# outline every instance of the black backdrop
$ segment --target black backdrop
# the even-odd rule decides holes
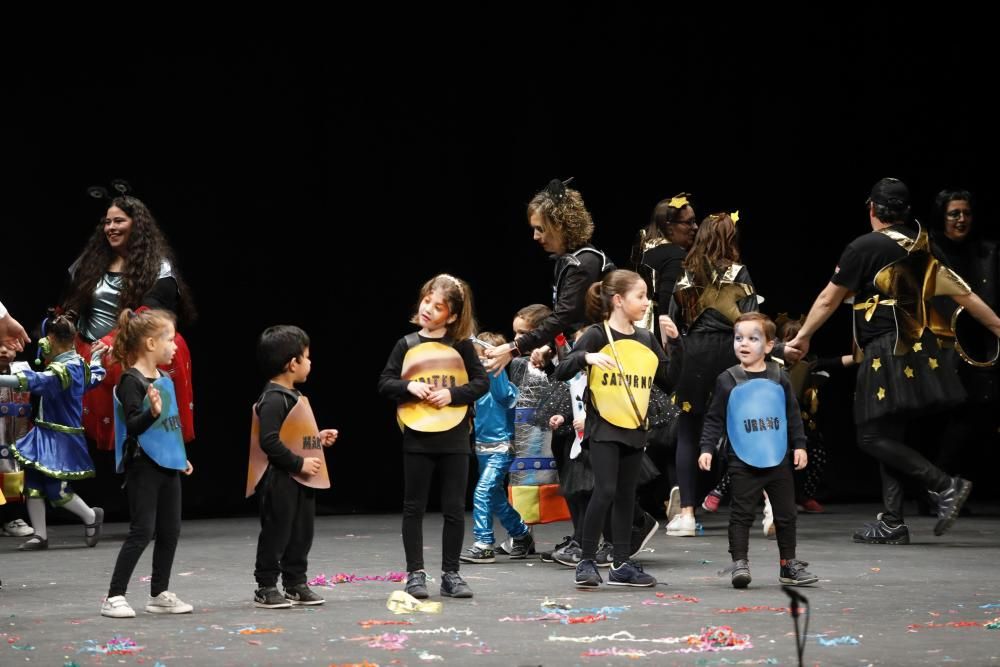
[[[624,266],[630,241],[658,199],[685,189],[697,193],[697,212],[740,209],[743,253],[770,313],[804,311],[830,275],[843,244],[868,229],[863,204],[873,181],[890,174],[909,183],[921,216],[938,187],[967,186],[979,195],[978,223],[992,236],[996,207],[991,165],[998,146],[992,105],[991,38],[982,18],[963,14],[911,16],[903,24],[898,7],[884,6],[820,17],[692,14],[673,7],[653,11],[589,6],[501,15],[443,14],[403,16],[387,26],[377,11],[310,30],[308,17],[299,17],[300,31],[266,38],[174,35],[167,41],[108,29],[100,37],[30,49],[5,49],[7,113],[3,158],[8,171],[3,300],[23,323],[33,323],[60,294],[65,272],[102,212],[85,194],[85,186],[124,176],[152,209],[172,242],[202,315],[185,333],[193,348],[198,439],[189,448],[198,470],[185,489],[188,513],[225,514],[249,510],[242,498],[250,407],[261,386],[253,360],[255,337],[268,324],[297,323],[313,336],[314,373],[305,387],[322,425],[341,428],[341,440],[328,455],[334,485],[321,504],[336,511],[394,510],[401,500],[399,441],[391,407],[374,393],[377,376],[395,339],[404,334],[419,284],[436,272],[450,271],[471,282],[483,327],[508,332],[512,313],[521,305],[548,301],[551,264],[530,237],[523,205],[549,178],[574,176],[597,223],[595,242]],[[833,498],[875,497],[877,467],[854,446],[849,410],[850,377],[846,374],[831,383],[823,399],[831,437]],[[849,318],[840,312],[815,340],[814,350],[832,354],[849,349]],[[116,485],[106,476],[82,486],[93,495],[113,495]]]

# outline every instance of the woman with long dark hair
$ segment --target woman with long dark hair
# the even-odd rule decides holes
[[[69,269],[71,281],[62,309],[79,312],[77,349],[86,359],[93,343],[101,339],[110,346],[119,313],[125,308],[136,310],[147,308],[163,309],[176,314],[181,323],[191,323],[195,314],[186,285],[178,273],[172,250],[149,209],[140,199],[126,193],[111,200],[104,216],[94,230],[81,254]],[[117,363],[108,368],[108,380],[95,390],[87,394],[84,400],[84,429],[100,450],[114,450],[112,388],[117,384],[121,369]],[[178,333],[176,354],[169,371],[175,383],[185,442],[194,438],[190,352],[184,340]]]

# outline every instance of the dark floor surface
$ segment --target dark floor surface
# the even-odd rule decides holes
[[[139,613],[136,619],[111,620],[97,613],[127,526],[108,524],[103,542],[91,550],[82,545],[83,527],[59,524],[50,528],[50,550],[26,554],[15,549],[22,539],[0,536],[0,639],[0,665],[251,665],[671,665],[797,664],[788,600],[777,582],[776,543],[764,539],[756,525],[751,540],[751,588],[736,592],[717,571],[728,565],[725,508],[717,514],[704,516],[704,534],[691,538],[667,538],[661,529],[640,559],[661,584],[652,589],[603,588],[581,592],[573,587],[573,570],[534,559],[463,566],[462,572],[476,593],[473,600],[445,599],[442,614],[393,614],[385,607],[389,594],[403,585],[371,580],[316,589],[328,599],[322,607],[265,610],[252,607],[252,571],[258,524],[250,518],[185,521],[170,590],[196,607],[193,615],[155,616],[143,612],[152,547],[143,556],[127,597]],[[821,579],[816,586],[799,589],[811,601],[811,618],[805,650],[806,665],[920,665],[953,662],[971,665],[1000,664],[1000,632],[984,625],[1000,615],[1000,519],[996,507],[978,507],[942,538],[933,537],[931,518],[910,519],[913,545],[898,547],[852,544],[850,533],[875,512],[872,506],[833,505],[826,514],[799,516],[799,555]],[[399,515],[318,517],[309,575],[380,575],[403,569]],[[426,517],[425,534],[433,600],[440,600],[437,590],[441,518],[437,514]],[[725,626],[738,649],[706,651],[696,638],[704,629]],[[539,545],[552,544],[568,532],[568,523],[535,527]],[[117,635],[143,648],[121,654],[104,653]],[[404,622],[408,625],[362,625],[363,621]],[[547,600],[571,609],[542,608]],[[528,620],[551,613],[549,620]]]

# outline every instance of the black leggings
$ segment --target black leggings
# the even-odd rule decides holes
[[[795,493],[792,467],[787,458],[776,467],[763,469],[750,467],[741,462],[730,464],[729,471],[731,490],[731,501],[729,531],[730,552],[734,561],[748,558],[749,532],[754,520],[757,508],[761,503],[765,490],[772,506],[780,559],[794,559],[796,555],[796,520]]]
[[[179,471],[162,468],[143,454],[129,462],[126,474],[126,485],[130,514],[130,526],[128,535],[120,550],[114,569],[107,597],[125,595],[129,581],[141,555],[155,535],[150,594],[155,597],[168,589],[171,570],[181,527],[181,484]]]
[[[404,491],[402,533],[408,572],[424,569],[422,521],[426,508],[433,474],[436,469],[439,473],[441,511],[444,519],[442,538],[442,572],[455,572],[459,571],[459,558],[464,537],[464,510],[466,489],[468,478],[469,454],[428,454],[404,452]]]
[[[642,460],[643,450],[612,442],[590,441],[590,458],[595,478],[595,484],[584,520],[583,537],[581,544],[584,559],[594,559],[608,510],[612,508],[612,527],[614,546],[614,561],[619,564],[631,556],[631,532],[637,483]]]
[[[678,437],[676,455],[676,474],[681,497],[681,506],[686,507],[699,505],[698,491],[699,471],[697,461],[700,454],[700,438],[703,426],[704,416],[699,414],[682,413],[679,417],[678,428]]]
[[[882,483],[882,490],[885,512],[883,519],[891,524],[903,521],[903,477],[912,477],[929,491],[942,491],[950,485],[950,477],[915,450],[903,443],[905,420],[901,416],[889,415],[858,425],[858,442],[861,449],[879,461]]]

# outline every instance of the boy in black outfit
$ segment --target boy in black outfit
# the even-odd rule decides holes
[[[267,328],[259,338],[257,354],[261,371],[270,379],[254,407],[255,421],[259,419],[259,426],[252,435],[249,492],[256,491],[260,500],[261,531],[259,535],[254,576],[259,586],[254,595],[255,606],[266,608],[286,608],[294,605],[319,605],[326,601],[306,585],[307,558],[313,539],[316,488],[330,488],[321,446],[329,446],[337,439],[338,431],[333,429],[318,430],[307,399],[295,389],[295,385],[305,381],[311,369],[308,336],[301,328],[285,325]],[[280,572],[284,589],[283,597],[276,587]]]
[[[788,379],[775,362],[764,360],[774,346],[775,324],[765,315],[751,311],[742,315],[735,321],[734,350],[740,362],[718,376],[700,442],[699,468],[707,471],[711,469],[713,452],[720,441],[725,438],[732,492],[729,528],[729,549],[733,559],[732,586],[745,589],[751,581],[748,559],[749,533],[762,492],[766,491],[773,509],[780,559],[779,582],[791,585],[813,584],[819,579],[804,569],[808,564],[796,559],[796,514],[794,481],[788,455],[789,443],[792,447],[792,462],[799,471],[807,466],[806,439],[797,402]]]

